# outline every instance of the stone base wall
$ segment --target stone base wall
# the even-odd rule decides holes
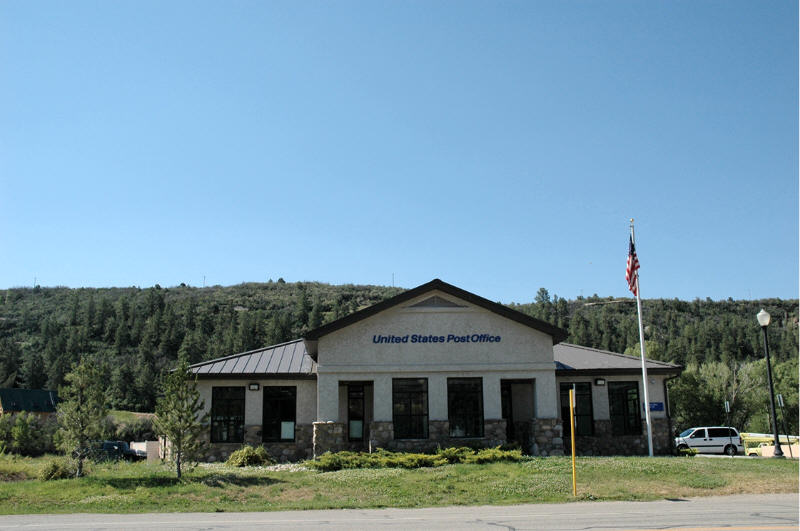
[[[449,434],[449,421],[444,420],[434,421],[429,421],[428,427],[429,431],[427,439],[394,439],[393,422],[370,422],[370,431],[369,450],[380,448],[396,451],[417,452],[431,452],[440,448],[464,446],[477,447],[491,447],[506,444],[506,421],[502,419],[484,420],[484,436],[476,438],[452,438]]]
[[[627,455],[648,455],[646,427],[643,421],[641,434],[633,435],[612,435],[611,420],[594,420],[595,435],[591,436],[576,436],[577,454],[592,456]],[[670,419],[651,419],[653,439],[653,450],[655,455],[669,455],[674,453]],[[565,447],[569,453],[570,441],[565,441]]]
[[[262,442],[262,425],[251,425],[245,426],[244,443],[209,443],[205,459],[209,462],[225,461],[235,451],[239,449],[244,445],[256,446],[263,445],[271,456],[279,462],[297,461],[313,457],[311,451],[313,430],[311,425],[305,424],[295,426],[295,442]],[[207,431],[205,441],[209,442],[209,435]]]
[[[533,435],[533,421],[513,421],[514,435],[514,441],[507,441],[510,443],[518,443],[522,452],[528,455],[533,455],[533,446],[534,442]]]
[[[550,419],[540,418],[531,420],[531,426],[532,444],[529,453],[536,456],[559,456],[564,455],[565,451],[564,441],[562,437],[562,427],[561,420],[556,418]]]
[[[448,421],[429,421],[429,438],[394,440],[393,422],[381,421],[371,421],[364,441],[348,441],[345,423],[321,422],[295,426],[295,442],[261,442],[262,433],[260,425],[245,426],[245,444],[254,446],[263,445],[278,462],[297,461],[317,457],[326,451],[371,451],[380,448],[396,451],[419,452],[432,452],[440,448],[464,446],[475,447],[493,447],[506,443],[506,421],[502,419],[485,420],[483,438],[450,438]],[[570,441],[562,438],[562,425],[560,419],[534,419],[514,423],[515,437],[520,443],[523,452],[532,455],[541,456],[570,454]],[[644,424],[641,435],[613,436],[610,420],[596,420],[594,424],[595,432],[594,436],[580,436],[576,438],[577,454],[589,456],[630,455],[647,455],[647,439]],[[674,453],[670,419],[652,419],[654,454],[669,455]],[[231,453],[241,448],[242,443],[210,443],[204,460],[211,462],[225,461]]]
[[[368,445],[368,449],[370,452],[378,448],[388,448],[390,443],[394,438],[393,423],[385,421],[372,421],[369,425],[369,429],[370,435]]]

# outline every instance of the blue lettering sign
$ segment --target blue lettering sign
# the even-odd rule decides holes
[[[377,334],[373,335],[372,342],[375,344],[388,344],[411,343],[415,344],[428,343],[448,343],[455,344],[478,343],[497,343],[501,342],[501,336],[484,333],[463,334],[465,335],[455,334],[440,335],[428,334],[408,334],[401,336],[390,334]]]

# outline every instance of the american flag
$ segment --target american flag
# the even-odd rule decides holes
[[[636,296],[638,296],[638,270],[640,266],[635,249],[634,243],[631,236],[629,243],[629,252],[626,267],[626,279],[630,291]]]

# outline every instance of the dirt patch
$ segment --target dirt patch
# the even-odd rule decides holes
[[[284,501],[299,501],[312,500],[315,495],[315,491],[309,487],[283,490],[279,495],[275,497],[275,500]]]
[[[28,479],[27,475],[21,472],[11,472],[1,473],[0,471],[0,482],[6,482],[23,481]]]

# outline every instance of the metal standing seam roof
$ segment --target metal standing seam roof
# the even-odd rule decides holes
[[[553,346],[556,370],[565,372],[574,371],[584,371],[598,373],[623,373],[637,371],[641,371],[641,358],[598,349],[565,343],[561,343]],[[661,373],[678,374],[684,369],[680,365],[648,359],[646,363],[647,370],[657,374]]]
[[[23,411],[38,412],[55,412],[58,401],[58,397],[56,391],[50,390],[35,390],[16,388],[4,388],[0,390],[0,405],[5,412]]]
[[[316,373],[316,364],[309,355],[302,339],[190,365],[190,370],[199,377],[220,377],[295,376],[314,377]],[[561,343],[553,346],[556,371],[564,375],[574,371],[602,374],[617,374],[637,373],[642,370],[640,358],[603,350],[566,343]],[[680,374],[684,368],[679,365],[653,360],[647,360],[647,369],[655,374]]]
[[[299,339],[293,341],[194,364],[190,366],[190,371],[200,377],[210,377],[274,375],[284,376],[289,375],[307,376],[314,374],[316,365],[307,352],[303,340]]]

